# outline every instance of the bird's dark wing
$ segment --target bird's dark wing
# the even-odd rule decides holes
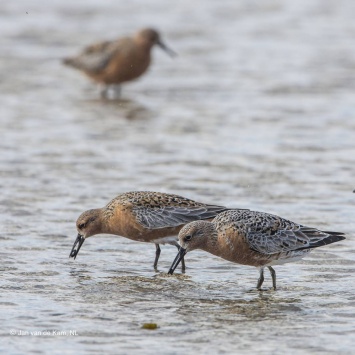
[[[235,230],[236,234],[243,237],[251,249],[262,254],[272,254],[313,248],[336,242],[345,239],[343,233],[324,231],[301,225],[275,215],[261,212],[246,210],[229,210],[218,215],[213,221],[217,230],[221,230],[226,229],[226,226]]]
[[[270,254],[314,248],[329,244],[345,239],[343,233],[322,231],[315,228],[300,225],[273,215],[268,215],[266,214],[261,228],[252,224],[247,226],[246,237],[251,249],[263,254]]]
[[[135,207],[131,210],[135,215],[138,222],[147,229],[156,229],[170,227],[176,227],[197,220],[209,219],[214,218],[217,214],[226,210],[227,207],[211,205],[202,205],[198,206],[173,206],[151,207]]]
[[[107,41],[94,44],[86,47],[82,53],[76,57],[64,59],[64,63],[66,64],[86,72],[95,73],[99,73],[106,68],[111,59],[115,55],[120,51],[121,46],[119,41]]]

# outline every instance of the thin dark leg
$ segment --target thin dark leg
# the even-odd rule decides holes
[[[154,263],[154,268],[157,269],[158,261],[160,256],[161,250],[159,244],[155,244],[156,248],[156,255]]]
[[[101,99],[107,99],[108,97],[109,86],[103,84],[101,85],[100,86],[100,93]]]
[[[121,85],[115,85],[114,87],[114,91],[115,99],[119,99],[121,96]]]
[[[276,289],[276,273],[274,269],[270,266],[268,266],[268,268],[272,277],[273,287],[275,291]]]
[[[264,281],[264,267],[261,267],[260,270],[260,274],[257,285],[257,289],[260,290],[261,290],[261,287]]]

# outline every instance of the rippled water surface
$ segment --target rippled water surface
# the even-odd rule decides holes
[[[17,1],[2,2],[0,11],[1,47],[0,62],[1,104],[0,131],[0,231],[1,249],[0,350],[7,354],[156,353],[353,354],[355,343],[355,288],[354,284],[355,174],[355,3],[351,1],[248,1],[83,1]],[[301,262],[276,267],[279,290],[271,292],[271,280],[267,273],[263,293],[255,290],[258,272],[255,268],[235,265],[199,251],[187,255],[187,273],[167,277],[166,273],[176,254],[176,248],[163,245],[158,273],[153,270],[154,245],[133,242],[120,237],[98,236],[88,240],[75,261],[68,256],[76,235],[75,220],[83,210],[102,206],[119,193],[131,190],[152,190],[176,193],[202,201],[271,212],[304,224],[347,233],[346,241],[318,249]],[[74,54],[83,46],[92,42],[129,33],[148,25],[160,28],[164,39],[180,56],[172,60],[158,49],[154,49],[154,62],[149,72],[139,80],[124,87],[122,100],[100,101],[96,87],[77,72],[61,65],[60,58]],[[158,324],[157,330],[142,330],[142,324],[151,322]]]

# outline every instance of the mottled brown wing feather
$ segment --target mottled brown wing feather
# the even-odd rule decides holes
[[[274,225],[271,221],[269,228],[266,228],[262,231],[253,231],[252,227],[248,230],[246,237],[251,249],[263,254],[274,254],[282,252],[286,252],[302,250],[315,248],[321,246],[345,239],[343,233],[331,232],[326,232],[313,228],[294,223],[276,216],[280,221],[283,226],[287,225],[287,228],[283,227],[277,230],[274,229]],[[271,220],[276,217],[271,215]]]
[[[245,210],[231,210],[219,215],[213,222],[219,229],[225,224],[231,225],[237,230],[239,234],[242,234],[252,250],[256,251],[262,254],[274,254],[282,252],[286,252],[313,248],[332,243],[345,239],[343,233],[333,232],[326,232],[313,228],[301,225],[275,215],[261,212]]]
[[[120,51],[120,41],[107,41],[88,46],[84,50],[79,56],[67,60],[67,64],[68,64],[81,70],[86,71],[92,73],[99,73],[106,68],[111,59],[115,55]]]
[[[111,44],[115,42],[113,41],[103,41],[105,42],[100,42],[90,45],[89,45],[86,47],[84,49],[81,54],[94,54],[94,53],[106,51]]]
[[[133,208],[132,211],[135,215],[138,222],[147,229],[156,229],[170,227],[176,227],[196,220],[209,219],[214,218],[219,213],[227,210],[224,206],[205,205],[203,206],[179,207],[175,206],[159,207],[154,208],[150,207],[141,207]]]

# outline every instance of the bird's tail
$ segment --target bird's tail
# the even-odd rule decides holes
[[[310,242],[309,246],[308,246],[303,249],[311,249],[319,247],[341,241],[345,239],[346,239],[345,234],[340,232],[326,231],[319,231],[313,230],[315,231],[309,231],[305,234],[310,238]]]
[[[317,245],[316,246],[316,247],[320,246],[334,243],[346,239],[345,234],[340,232],[326,231],[322,231],[327,234],[329,235],[321,241],[321,244]]]

